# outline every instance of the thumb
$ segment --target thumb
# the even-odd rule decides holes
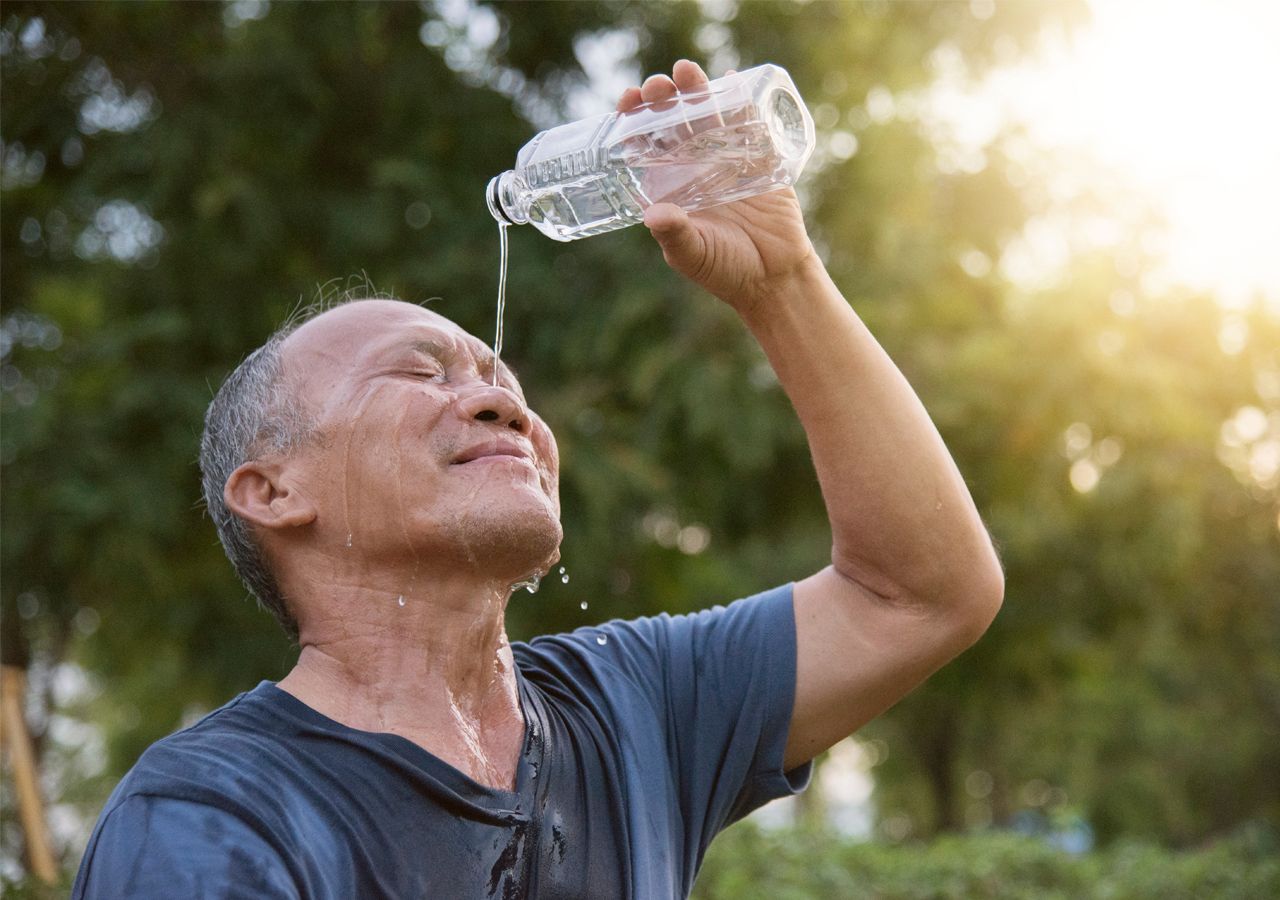
[[[705,256],[706,248],[704,239],[683,209],[676,205],[668,203],[658,203],[645,210],[643,222],[664,252],[664,257],[670,266],[688,277],[692,277],[700,270]]]

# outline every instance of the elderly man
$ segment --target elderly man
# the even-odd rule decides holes
[[[830,280],[808,240],[795,195],[788,189],[690,216],[673,206],[653,206],[644,219],[670,265],[734,308],[763,347],[806,430],[833,531],[832,565],[796,583],[694,615],[616,622],[512,646],[503,627],[512,586],[556,563],[560,538],[556,443],[511,376],[481,342],[434,312],[388,299],[347,303],[280,332],[232,373],[210,407],[201,458],[209,506],[229,555],[250,588],[300,642],[298,663],[278,685],[267,682],[149,749],[113,794],[91,838],[74,897],[429,897],[666,898],[687,896],[708,844],[718,831],[760,804],[803,787],[809,760],[887,708],[983,633],[1002,601],[1002,570],[963,481],[918,399]],[[685,61],[623,94],[620,110],[698,87],[707,79],[697,65]]]

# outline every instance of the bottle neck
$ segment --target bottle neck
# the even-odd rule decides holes
[[[510,224],[526,224],[529,220],[528,215],[519,202],[515,171],[509,170],[490,179],[486,191],[486,200],[489,211],[499,223]]]

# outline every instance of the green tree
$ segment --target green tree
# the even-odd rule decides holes
[[[685,55],[740,66],[771,60],[791,70],[821,125],[821,146],[804,187],[811,226],[839,284],[922,392],[1002,545],[1010,580],[1007,608],[986,640],[869,731],[889,744],[876,801],[886,816],[911,815],[918,833],[1055,806],[1081,811],[1104,836],[1132,831],[1188,842],[1247,816],[1276,815],[1276,485],[1253,478],[1249,458],[1276,430],[1276,321],[1261,308],[1238,314],[1250,337],[1239,353],[1223,354],[1216,337],[1228,315],[1205,299],[1147,298],[1111,258],[1081,260],[1057,292],[1024,298],[994,273],[974,278],[958,261],[971,253],[993,261],[1046,201],[1007,175],[1013,164],[997,142],[977,172],[947,168],[921,119],[883,107],[931,84],[940,47],[959,53],[972,76],[1029,47],[1045,22],[1079,22],[1080,5],[1005,4],[984,20],[959,3],[735,3],[305,4],[12,4],[0,13],[3,295],[3,588],[5,656],[28,654],[48,729],[90,722],[107,739],[103,761],[54,739],[44,745],[66,801],[92,807],[149,742],[291,664],[293,651],[237,584],[199,507],[195,446],[212,388],[302,300],[364,283],[425,303],[486,338],[492,331],[498,242],[481,191],[535,129],[573,116],[592,86],[584,69],[602,54],[633,61],[637,75]],[[512,601],[511,629],[519,637],[615,617],[696,608],[807,573],[825,561],[829,535],[801,432],[759,352],[729,312],[666,273],[642,228],[564,246],[513,228],[506,353],[562,445],[566,585],[551,577],[538,595]],[[66,660],[92,676],[74,708],[53,685]],[[1256,408],[1272,431],[1250,429],[1230,446],[1224,423]],[[1069,480],[1083,458],[1101,477],[1083,494]],[[990,796],[964,798],[972,771],[991,773]],[[1107,301],[1120,290],[1138,298],[1132,314],[1119,315]]]

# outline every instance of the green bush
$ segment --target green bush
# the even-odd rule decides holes
[[[1105,850],[1083,855],[1066,854],[1040,839],[1001,832],[942,838],[927,844],[856,843],[828,832],[808,830],[762,830],[748,822],[735,826],[715,841],[693,891],[692,900],[1018,900],[1249,900],[1280,897],[1280,855],[1275,834],[1263,828],[1245,828],[1229,838],[1193,851],[1173,851],[1147,844],[1123,842]],[[47,900],[68,895],[72,873],[68,870],[61,885],[50,888],[29,880],[20,883],[0,878],[0,896],[14,900]]]
[[[1246,829],[1227,839],[1196,850],[1177,852],[1146,844],[1124,843],[1093,853],[1073,856],[1039,839],[1001,832],[942,838],[928,844],[857,843],[830,833],[807,830],[764,831],[747,822],[726,832],[711,848],[693,893],[695,900],[987,900],[1048,900],[1086,898],[1105,900],[1177,900],[1200,898],[1252,900],[1280,896],[1280,860],[1274,834],[1261,829]]]

